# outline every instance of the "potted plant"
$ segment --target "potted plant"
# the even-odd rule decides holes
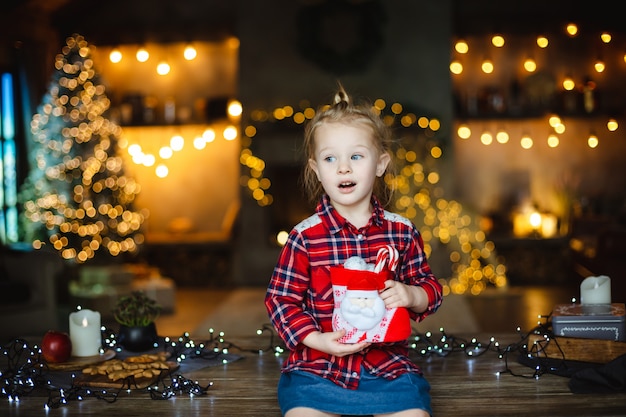
[[[120,325],[118,336],[118,343],[127,350],[136,352],[148,350],[152,348],[157,340],[157,333],[155,321],[159,316],[161,312],[161,306],[153,299],[149,297],[142,291],[134,291],[129,294],[120,297],[117,302],[113,314],[114,318]]]

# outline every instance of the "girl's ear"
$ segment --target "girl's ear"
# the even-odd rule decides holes
[[[312,171],[314,171],[318,179],[319,180],[320,180],[321,182],[318,168],[317,163],[314,158],[310,158],[308,161],[309,167],[310,167]]]
[[[385,172],[391,160],[391,158],[388,152],[383,152],[379,157],[376,170],[376,175],[377,177],[381,177]]]

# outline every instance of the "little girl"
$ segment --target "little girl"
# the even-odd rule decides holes
[[[370,106],[354,104],[341,85],[332,105],[319,111],[306,127],[304,146],[308,160],[304,173],[304,183],[311,199],[318,202],[315,213],[294,227],[280,255],[269,284],[265,300],[270,319],[290,352],[283,366],[278,388],[278,398],[282,413],[285,417],[357,415],[398,416],[427,416],[431,414],[429,387],[418,366],[408,358],[408,341],[375,343],[365,341],[349,344],[340,342],[346,330],[333,331],[332,322],[334,299],[329,271],[355,255],[373,263],[380,248],[392,246],[399,252],[399,262],[392,279],[386,280],[379,294],[387,308],[406,308],[411,318],[418,321],[435,312],[442,302],[442,288],[430,270],[424,251],[422,238],[416,228],[408,219],[384,210],[382,200],[387,204],[390,194],[382,179],[391,161],[390,151],[391,131]]]

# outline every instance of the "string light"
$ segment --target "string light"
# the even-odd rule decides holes
[[[537,65],[534,59],[530,58],[527,58],[524,62],[524,64],[523,65],[525,70],[530,73],[534,72],[537,68]]]
[[[453,60],[450,64],[450,71],[454,74],[458,75],[462,73],[463,71],[463,66],[461,62],[457,60]]]
[[[139,48],[136,53],[136,58],[138,62],[145,62],[149,59],[150,55],[148,51],[144,48]]]
[[[496,373],[497,377],[505,373],[518,377],[537,379],[545,373],[558,373],[564,366],[567,358],[563,356],[560,360],[548,360],[544,353],[549,343],[558,344],[551,332],[550,316],[540,316],[536,327],[524,334],[518,326],[519,341],[503,344],[493,336],[482,342],[477,337],[463,338],[448,334],[440,327],[438,337],[431,330],[424,333],[413,332],[409,338],[409,356],[426,358],[434,356],[445,358],[453,354],[461,354],[473,358],[494,352],[503,363],[504,368]],[[41,348],[18,338],[0,347],[0,352],[7,361],[7,366],[0,376],[0,382],[3,388],[0,394],[11,402],[18,402],[36,390],[42,389],[48,392],[48,399],[43,406],[45,410],[55,409],[92,398],[114,403],[121,393],[137,387],[133,376],[120,381],[119,387],[114,389],[85,387],[77,384],[75,373],[53,383],[49,376],[50,369],[42,359]],[[265,324],[256,331],[256,336],[267,337],[266,345],[253,348],[244,348],[226,340],[225,332],[216,332],[213,328],[208,329],[208,339],[194,340],[187,331],[177,338],[163,337],[155,345],[155,350],[167,352],[170,358],[181,364],[191,360],[203,360],[215,365],[228,363],[239,358],[230,351],[246,352],[259,355],[271,351],[278,358],[288,351],[270,324]],[[184,395],[191,397],[207,395],[213,383],[203,385],[171,370],[164,370],[145,390],[152,400],[162,400]],[[112,349],[123,355],[123,350],[118,344],[116,334],[104,326],[101,330],[104,349]],[[509,366],[509,355],[514,355],[518,361],[534,370],[531,374],[521,374],[513,371]],[[530,336],[539,336],[534,342],[530,344]],[[541,319],[549,320],[542,325]]]
[[[120,49],[114,49],[110,52],[109,57],[110,61],[113,63],[119,63],[122,59],[122,53],[118,50]]]
[[[493,45],[498,48],[500,48],[504,46],[505,45],[505,41],[504,37],[500,34],[497,34],[493,36],[491,40]]]
[[[536,40],[537,45],[542,49],[548,47],[549,43],[549,39],[545,36],[543,35],[539,35]]]
[[[603,60],[602,59],[598,59],[594,64],[594,68],[596,72],[601,73],[605,70],[605,64]]]
[[[156,70],[157,74],[158,74],[162,76],[169,74],[171,69],[170,65],[165,61],[161,61],[157,66]]]
[[[458,127],[457,132],[458,136],[462,139],[468,139],[471,135],[471,130],[468,125],[462,124]]]
[[[564,79],[562,84],[564,89],[568,91],[570,91],[574,89],[575,85],[575,83],[571,76],[566,76]]]
[[[548,137],[547,142],[549,147],[554,148],[556,148],[559,144],[559,137],[554,134],[550,134]]]
[[[532,148],[533,144],[533,140],[532,139],[529,135],[525,134],[526,135],[523,135],[520,141],[520,144],[523,149],[528,149]]]
[[[578,26],[574,23],[568,23],[565,29],[567,34],[572,37],[576,36],[578,33]]]
[[[196,58],[197,56],[197,50],[191,45],[187,45],[184,50],[183,55],[186,60],[190,61]]]
[[[491,74],[494,70],[494,65],[492,61],[488,59],[486,59],[482,61],[481,67],[482,71],[486,74]]]
[[[461,54],[465,54],[468,53],[469,49],[469,45],[468,44],[465,40],[459,39],[455,44],[455,46],[454,47],[457,52]]]
[[[490,132],[485,132],[481,135],[480,139],[482,144],[486,145],[490,145],[493,141],[493,137]]]
[[[499,130],[496,134],[496,139],[499,143],[504,144],[508,142],[509,140],[509,134],[504,130]]]

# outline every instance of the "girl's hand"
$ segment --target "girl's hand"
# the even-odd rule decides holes
[[[346,330],[339,330],[341,331],[327,332],[313,332],[306,336],[303,342],[306,346],[328,354],[340,357],[352,354],[359,352],[369,346],[370,342],[363,342],[352,344],[347,344],[339,342],[339,339],[344,336]]]
[[[385,283],[385,288],[381,291],[380,296],[383,300],[387,308],[402,307],[409,308],[419,313],[425,311],[428,306],[428,298],[425,291],[420,286],[410,286],[400,282],[392,280],[387,280]]]

